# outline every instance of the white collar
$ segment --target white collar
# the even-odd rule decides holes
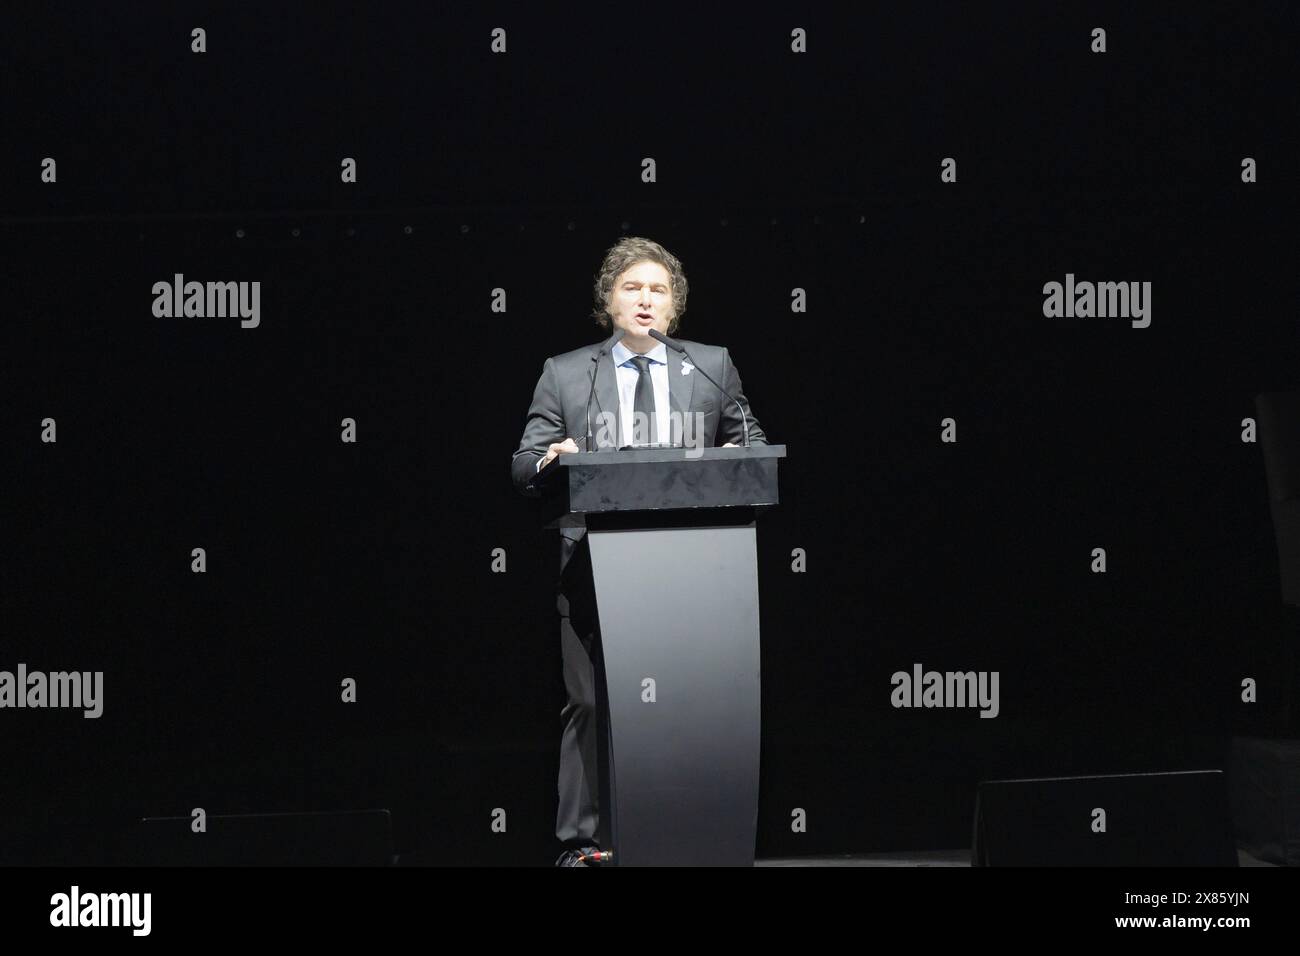
[[[612,348],[611,353],[615,366],[620,366],[640,353],[636,353],[626,347],[621,340]],[[665,344],[657,341],[655,348],[644,354],[654,362],[667,365],[667,348]]]

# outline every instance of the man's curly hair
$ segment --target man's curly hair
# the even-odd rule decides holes
[[[595,307],[593,316],[597,324],[607,330],[611,325],[609,306],[615,283],[622,274],[634,266],[646,261],[654,262],[663,266],[669,273],[672,298],[673,315],[668,328],[668,335],[675,335],[686,309],[688,284],[684,270],[679,260],[658,243],[642,237],[625,237],[616,242],[606,253],[595,280],[594,289]]]

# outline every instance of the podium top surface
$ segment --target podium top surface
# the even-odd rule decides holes
[[[701,512],[709,510],[764,507],[778,504],[777,473],[778,460],[787,456],[785,445],[762,445],[746,447],[641,448],[560,455],[533,480],[543,495],[543,522],[546,527],[583,527],[587,515],[647,512]]]
[[[756,445],[747,447],[717,447],[695,448],[684,447],[662,448],[632,448],[560,455],[540,473],[543,478],[554,469],[583,466],[597,466],[654,462],[711,461],[786,457],[786,445]]]

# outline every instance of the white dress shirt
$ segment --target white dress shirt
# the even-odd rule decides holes
[[[639,379],[638,367],[632,360],[639,354],[630,350],[620,340],[610,352],[615,368],[619,395],[621,432],[620,439],[622,445],[632,444],[634,436],[633,423],[636,387]],[[667,355],[667,347],[662,343],[657,343],[655,347],[644,355],[651,360],[650,373],[654,397],[656,436],[651,440],[665,445],[671,442],[671,426]]]

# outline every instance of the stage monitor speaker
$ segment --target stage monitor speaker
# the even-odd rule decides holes
[[[207,815],[204,832],[195,832],[193,817],[150,817],[141,819],[137,828],[139,859],[145,865],[186,866],[381,866],[395,863],[390,815],[387,809],[357,811]]]
[[[1217,770],[990,781],[978,785],[975,813],[972,864],[976,866],[1238,866],[1238,859],[1230,825],[1225,775]]]

